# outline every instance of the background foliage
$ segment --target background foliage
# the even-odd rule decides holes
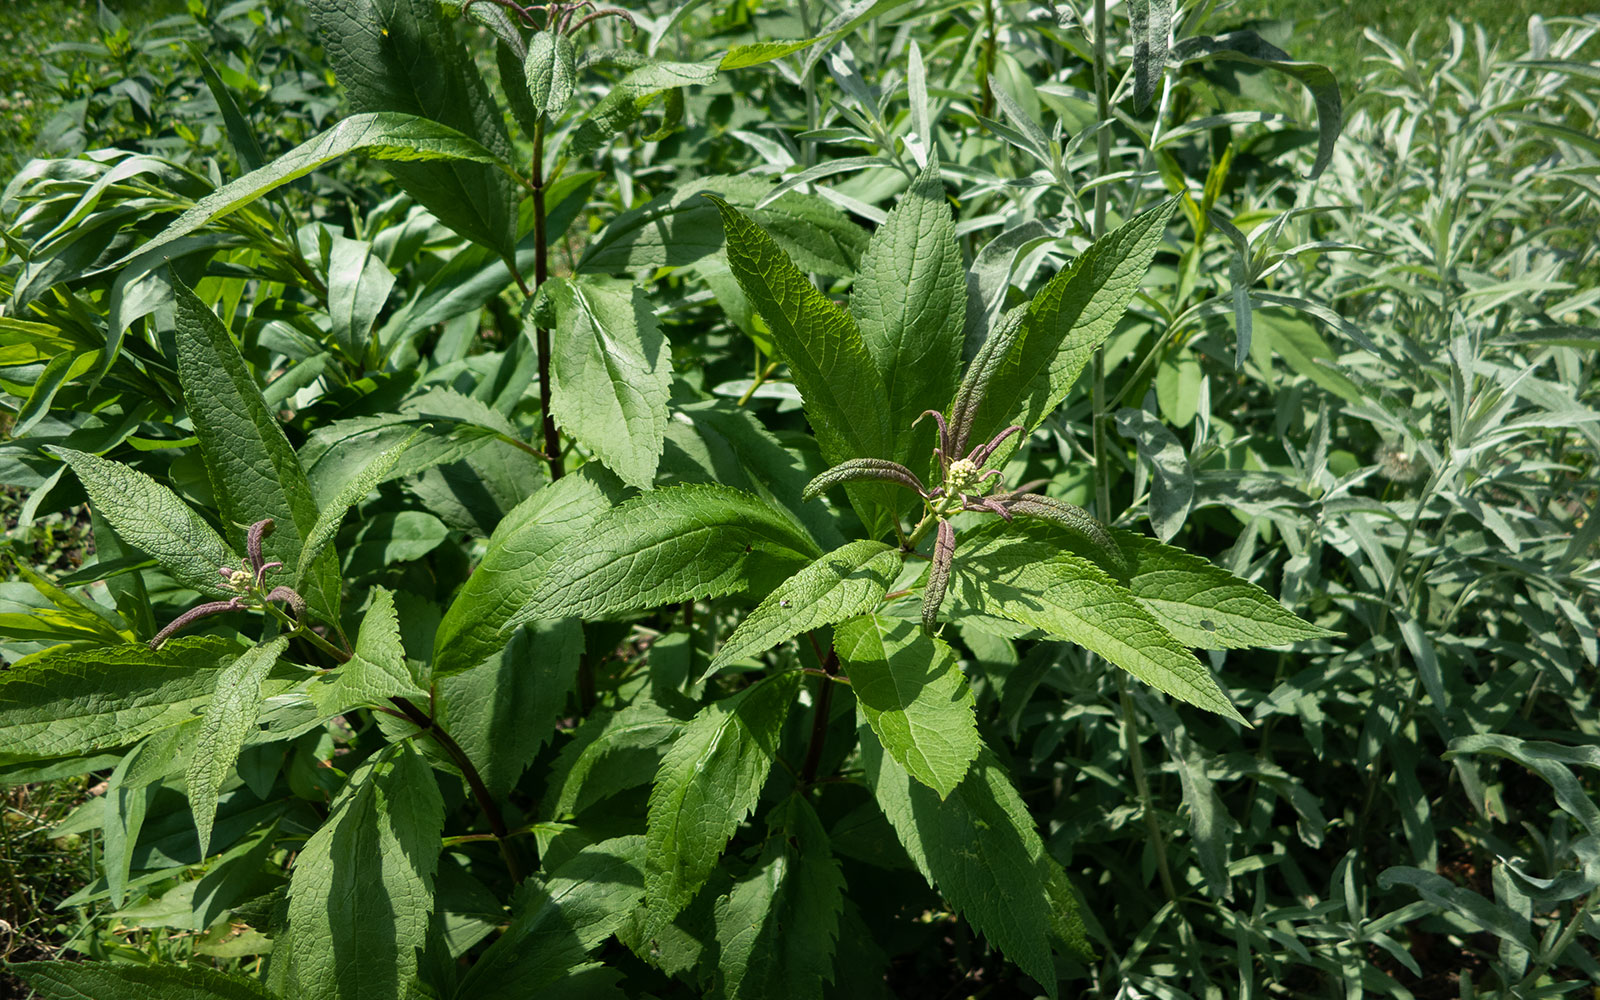
[[[569,76],[527,80],[470,10],[442,20],[427,46],[472,54],[395,94],[347,71],[362,42],[331,33],[341,4],[191,2],[117,9],[12,4],[0,16],[26,57],[6,61],[0,381],[8,431],[0,453],[13,572],[0,587],[0,656],[86,673],[109,648],[128,655],[200,600],[228,597],[205,566],[185,577],[94,495],[100,453],[169,488],[237,568],[251,521],[276,516],[267,557],[318,536],[319,511],[353,506],[318,559],[284,560],[363,667],[305,679],[269,656],[232,659],[216,689],[255,692],[242,727],[205,691],[176,690],[238,759],[213,765],[155,718],[44,753],[19,665],[3,681],[7,959],[85,958],[113,965],[15,967],[38,995],[260,996],[265,983],[329,996],[474,995],[509,987],[633,995],[954,995],[1535,997],[1600,988],[1600,714],[1595,701],[1597,275],[1597,20],[1560,14],[1382,24],[1358,36],[1366,8],[1342,5],[1271,23],[1254,7],[1180,7],[1171,58],[1155,58],[1127,6],[1110,9],[1106,127],[1098,129],[1092,6],[707,4],[600,21],[578,33]],[[973,301],[991,315],[1033,300],[1099,236],[1176,198],[1137,294],[1089,369],[1003,460],[1005,479],[1096,510],[1113,527],[1170,542],[1265,590],[1328,637],[1224,643],[1203,614],[1178,638],[1201,653],[1249,728],[1166,698],[1084,651],[985,614],[955,577],[941,644],[914,637],[915,592],[834,635],[856,685],[881,661],[958,663],[986,751],[973,770],[1068,878],[1093,956],[996,932],[1003,915],[895,836],[882,751],[855,739],[857,690],[828,701],[827,656],[804,639],[724,654],[735,628],[788,572],[907,508],[863,491],[803,504],[804,484],[834,461],[804,365],[776,348],[783,339],[701,190],[718,191],[832,300],[858,310],[875,265],[870,240],[920,196],[949,215]],[[715,508],[774,577],[617,598],[615,578],[540,595],[550,564],[605,566],[653,485],[707,517],[729,487],[759,506]],[[767,783],[746,757],[714,761],[750,798],[723,859],[683,859],[709,886],[653,862],[646,820],[694,791],[692,753],[733,726],[780,761]],[[547,258],[531,194],[480,161],[385,162],[386,151],[457,139],[355,114],[400,110],[444,122],[519,165],[550,129],[566,152],[539,168]],[[328,158],[225,217],[215,193],[343,119],[368,124],[366,154]],[[366,966],[392,978],[345,982],[300,941],[376,923],[399,929]],[[213,667],[255,642],[260,625],[229,611],[164,648]],[[342,888],[382,885],[383,914],[310,906],[293,873],[318,871]],[[396,696],[433,713],[504,814],[489,816],[447,746],[420,738]],[[1292,57],[1218,58],[1218,36],[1245,26]],[[893,444],[928,484],[934,433],[926,420]],[[976,515],[961,515],[956,553],[987,552]],[[1205,588],[1170,599],[1174,609],[1228,606]],[[247,441],[219,480],[213,439]],[[790,955],[764,913],[797,914]],[[636,68],[645,49],[678,66],[666,80]],[[965,357],[991,329],[969,308]],[[919,568],[873,592],[920,591]],[[277,470],[239,494],[259,454]],[[773,40],[824,39],[790,54]],[[549,274],[536,303],[518,290]]]

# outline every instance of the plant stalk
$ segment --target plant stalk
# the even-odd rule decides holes
[[[552,414],[551,357],[551,338],[549,330],[540,325],[535,327],[535,334],[544,452],[548,459],[549,473],[552,481],[563,477],[564,469],[559,433]],[[535,126],[533,138],[533,158],[530,178],[534,204],[535,261],[533,293],[537,293],[548,278],[548,247],[543,156],[544,152],[545,123],[542,117]]]
[[[1135,713],[1125,674],[1118,670],[1118,685],[1125,745],[1132,769],[1137,793],[1156,856],[1158,873],[1164,890],[1169,900],[1176,902],[1178,897],[1168,862],[1164,838],[1155,811],[1136,727]]]
[[[814,783],[824,747],[832,697],[833,679],[837,674],[839,662],[836,651],[831,647],[822,662],[823,671],[828,678],[821,683],[814,708],[813,723],[805,759],[802,766],[800,778],[802,785],[808,786]]]

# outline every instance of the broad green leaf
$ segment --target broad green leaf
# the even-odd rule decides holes
[[[1339,635],[1309,623],[1291,613],[1257,585],[1234,576],[1202,558],[1134,532],[1112,529],[1132,573],[1128,587],[1136,598],[1176,639],[1191,648],[1224,649],[1279,646],[1293,642]]]
[[[584,635],[580,622],[570,619],[560,621],[532,622],[496,639],[501,647],[468,669],[436,679],[438,719],[476,765],[486,786],[498,796],[509,792],[544,744],[556,734],[557,724],[567,710],[568,695],[575,685],[580,658],[584,650]]]
[[[1013,422],[1031,430],[1066,397],[1095,349],[1109,336],[1141,284],[1177,201],[1172,198],[1134,218],[1098,241],[1046,284],[1029,304],[1010,347],[992,361],[969,443],[985,441]]]
[[[958,553],[950,587],[957,606],[1009,619],[1079,645],[1172,696],[1237,721],[1244,722],[1208,669],[1140,604],[1134,594],[1085,557],[1061,549],[1048,524],[1017,522],[1007,525],[999,522],[966,534]]]
[[[328,817],[297,854],[289,886],[287,932],[276,939],[273,956],[274,984],[282,994],[306,1000],[391,1000],[423,996],[416,977],[417,951],[427,940],[444,815],[443,801],[434,775],[415,749],[405,742],[395,744],[358,767]]]
[[[463,160],[505,168],[502,158],[453,128],[410,114],[388,112],[351,115],[262,167],[222,187],[195,203],[156,236],[110,267],[117,269],[137,257],[152,255],[213,222],[256,201],[264,195],[343,156],[360,152],[388,161]]]
[[[38,1000],[277,1000],[275,995],[255,981],[197,965],[156,964],[150,965],[104,962],[38,961],[7,964],[6,970],[32,988]]]
[[[779,585],[742,621],[718,651],[707,671],[708,676],[731,662],[757,654],[806,631],[870,612],[879,604],[900,569],[901,557],[891,546],[872,540],[858,540],[824,555]]]
[[[1054,997],[1057,989],[1051,950],[1053,937],[1082,954],[1090,950],[1078,927],[1072,895],[1058,864],[1048,854],[1027,809],[993,754],[984,749],[956,790],[946,799],[913,778],[887,754],[868,726],[860,729],[861,761],[873,793],[914,865],[975,928]]]
[[[533,108],[553,120],[558,118],[572,97],[576,81],[576,63],[575,48],[570,37],[555,30],[537,31],[528,42],[523,68]]]
[[[709,195],[722,212],[730,268],[773,332],[773,338],[806,402],[808,414],[821,439],[825,458],[832,464],[854,457],[888,457],[892,449],[886,412],[888,396],[875,363],[853,319],[819,292],[766,232],[727,202]]]
[[[598,618],[690,600],[720,596],[751,588],[820,555],[815,543],[778,511],[750,494],[714,485],[688,485],[651,491],[601,513],[586,536],[548,553],[535,564],[530,575],[537,580],[534,595],[513,618],[511,623],[567,617]]]
[[[58,647],[19,661],[0,674],[0,760],[67,756],[132,744],[150,734],[191,719],[210,699],[222,659],[240,653],[238,645],[217,637],[177,637],[155,651],[139,643],[89,649]]]
[[[644,838],[636,835],[608,839],[583,848],[543,880],[531,880],[519,888],[512,904],[512,919],[502,936],[474,962],[455,993],[458,1000],[519,1000],[558,981],[591,951],[620,927],[644,896],[643,858],[645,849]]]
[[[216,674],[215,691],[201,721],[187,771],[185,785],[199,838],[201,859],[208,855],[219,792],[228,774],[232,770],[247,739],[255,730],[261,706],[262,682],[289,645],[286,637],[280,636],[268,642],[252,647]]]
[[[645,869],[650,926],[666,925],[692,899],[704,883],[735,830],[755,806],[776,754],[780,730],[799,689],[800,672],[792,671],[766,679],[702,710],[684,729],[661,762],[649,800]]]
[[[407,664],[401,639],[399,621],[392,593],[382,588],[373,588],[371,603],[363,617],[351,659],[338,667],[324,672],[310,682],[306,692],[321,715],[331,717],[355,707],[386,707],[391,698],[400,697],[428,700],[428,693]]]
[[[861,261],[849,305],[864,343],[882,377],[887,397],[890,440],[896,444],[890,457],[903,463],[911,456],[913,440],[919,447],[925,442],[911,433],[912,423],[926,410],[944,411],[955,391],[961,362],[967,295],[962,254],[957,244],[950,203],[945,196],[937,162],[932,159],[874,234]]]
[[[266,406],[255,380],[227,329],[212,311],[187,288],[175,280],[177,367],[186,407],[193,425],[226,532],[242,550],[247,527],[267,517],[275,520],[274,530],[263,542],[264,557],[289,567],[298,565],[302,542],[318,521],[318,511],[307,478],[275,415]],[[330,624],[337,624],[340,590],[338,568],[328,552],[311,566],[303,593],[315,614]]]
[[[430,119],[469,137],[491,154],[477,162],[462,160],[440,163],[393,163],[389,170],[404,189],[451,229],[509,259],[515,252],[518,193],[508,169],[512,151],[501,114],[470,52],[458,39],[436,0],[314,0],[309,7],[318,27],[326,59],[345,88],[354,112],[398,112]]]
[[[98,513],[111,524],[123,541],[156,558],[182,585],[209,596],[234,596],[221,586],[223,579],[218,572],[221,567],[239,568],[243,563],[214,529],[168,488],[138,470],[83,452],[57,446],[52,448],[73,469]]]
[[[550,773],[540,814],[558,820],[577,814],[617,792],[643,784],[655,773],[667,748],[683,728],[683,722],[666,714],[658,704],[643,698],[619,712],[591,715],[578,729],[572,740],[563,748]]]
[[[834,980],[833,965],[845,884],[824,829],[807,800],[795,795],[782,808],[783,818],[752,872],[716,903],[715,918],[722,995],[729,998],[821,1000],[824,982]]]
[[[865,614],[844,623],[835,629],[834,645],[847,674],[860,712],[890,756],[917,780],[935,790],[941,799],[947,798],[964,777],[982,745],[976,728],[974,697],[960,671],[954,651],[940,639],[926,635],[912,621]]]
[[[1342,103],[1337,80],[1331,70],[1319,64],[1297,61],[1250,31],[1237,31],[1218,36],[1195,36],[1184,39],[1173,46],[1170,53],[1170,60],[1179,66],[1210,59],[1240,61],[1276,70],[1302,83],[1311,93],[1315,101],[1318,119],[1319,139],[1316,161],[1308,177],[1313,179],[1320,175],[1329,163],[1343,123]]]
[[[613,476],[592,465],[539,489],[510,512],[495,529],[480,564],[457,592],[437,630],[433,652],[433,676],[446,676],[478,664],[505,646],[508,638],[503,630],[521,608],[537,597],[541,564],[557,561],[585,538],[594,538],[594,523],[623,493]],[[559,608],[555,618],[566,617],[568,613]]]
[[[644,290],[633,284],[589,277],[570,281],[557,278],[546,287],[557,316],[551,360],[552,414],[557,422],[626,483],[646,490],[653,484],[663,446],[671,387],[670,354]]]
[[[345,483],[336,494],[323,506],[302,547],[295,571],[295,586],[301,585],[316,559],[335,537],[346,513],[369,493],[388,478],[397,461],[422,431],[415,431],[401,443],[376,455],[359,474]]]

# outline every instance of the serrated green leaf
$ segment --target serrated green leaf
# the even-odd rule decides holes
[[[265,518],[273,518],[276,528],[263,542],[263,557],[289,567],[298,563],[302,542],[318,521],[317,506],[304,472],[276,417],[268,410],[255,381],[232,338],[217,316],[182,283],[174,280],[178,376],[225,529],[242,550],[247,527]],[[333,625],[339,621],[340,584],[337,566],[326,552],[308,575],[303,593],[316,616]]]
[[[672,377],[669,351],[644,290],[633,284],[592,277],[569,281],[557,278],[546,287],[557,316],[551,364],[552,395],[551,412],[558,424],[629,485],[647,489],[653,484],[663,447]]]
[[[961,359],[967,299],[964,269],[949,203],[944,194],[937,161],[932,158],[874,234],[863,257],[850,300],[850,310],[883,381],[888,400],[889,435],[895,446],[892,458],[904,463],[922,442],[911,433],[911,425],[926,410],[944,411],[955,391]]]
[[[558,757],[551,770],[540,814],[558,820],[578,813],[617,792],[643,784],[658,770],[663,754],[685,725],[649,699],[642,699],[618,712],[595,715],[585,720]]]
[[[873,793],[915,866],[975,928],[1054,997],[1057,989],[1050,939],[1073,927],[1074,919],[1055,915],[1070,895],[1058,886],[1066,878],[1044,847],[1027,809],[994,756],[985,748],[955,791],[945,800],[924,784],[916,781],[887,754],[868,726],[859,729],[862,763]],[[1088,945],[1081,938],[1064,942],[1086,953]]]
[[[645,845],[643,836],[627,836],[609,839],[583,848],[542,881],[530,881],[520,888],[512,905],[512,921],[503,934],[473,965],[456,991],[457,1000],[519,1000],[558,981],[628,918],[644,894],[643,861]]]
[[[98,513],[107,520],[125,542],[153,556],[183,585],[209,596],[234,596],[223,588],[219,568],[239,568],[243,563],[214,529],[168,488],[135,469],[83,452],[57,446],[51,449],[63,458],[79,479]]]
[[[556,29],[536,32],[527,44],[527,53],[522,66],[533,107],[552,120],[558,118],[572,97],[576,82],[576,53],[571,38]]]
[[[507,644],[506,626],[524,606],[537,597],[542,566],[571,551],[573,545],[595,537],[594,525],[606,510],[623,495],[621,486],[610,473],[589,464],[574,473],[539,489],[510,512],[495,529],[481,562],[457,593],[437,629],[433,653],[433,676],[443,677],[478,664]],[[558,608],[556,618],[567,617],[567,611]]]
[[[201,966],[181,966],[173,964],[145,965],[104,962],[39,961],[7,964],[6,971],[31,986],[39,1000],[277,1000],[274,994],[254,981]]]
[[[387,706],[390,698],[401,697],[427,699],[429,694],[407,664],[402,643],[398,617],[392,593],[382,588],[373,588],[372,601],[362,620],[351,660],[318,676],[308,685],[307,694],[322,716],[331,717],[355,707]]]
[[[974,697],[958,667],[955,652],[940,639],[926,635],[912,621],[865,614],[844,623],[835,630],[834,646],[847,673],[862,716],[896,762],[916,779],[936,791],[941,799],[948,797],[964,777],[982,745],[976,727]]]
[[[1129,588],[1137,599],[1176,639],[1188,646],[1206,649],[1225,649],[1279,646],[1293,642],[1340,635],[1300,619],[1255,584],[1242,580],[1202,558],[1134,532],[1112,528],[1120,548],[1132,571]]]
[[[422,996],[417,978],[417,950],[426,944],[444,815],[443,801],[432,773],[416,750],[405,742],[394,744],[356,769],[323,825],[308,840],[296,858],[289,886],[287,934],[274,940],[274,984],[282,993],[306,1000],[390,1000]]]
[[[502,115],[474,61],[435,0],[315,0],[310,5],[326,57],[347,93],[354,112],[400,112],[430,119],[469,137],[491,154],[492,160],[391,164],[390,171],[402,187],[451,229],[509,259],[515,252],[518,193],[508,169],[497,169],[487,163],[509,164],[512,154]]]
[[[89,649],[58,647],[19,661],[0,674],[0,756],[15,760],[65,756],[132,744],[148,735],[191,719],[210,699],[222,658],[240,653],[239,645],[217,637],[178,637],[154,651],[140,643]]]
[[[666,925],[693,898],[711,872],[734,831],[755,806],[776,754],[778,736],[799,688],[800,673],[793,671],[765,679],[733,696],[707,706],[684,729],[661,762],[649,800],[645,870],[650,926]]]
[[[720,596],[749,588],[795,568],[820,554],[815,543],[781,513],[751,494],[713,485],[686,485],[647,492],[599,515],[588,535],[542,557],[531,571],[538,581],[534,595],[512,619],[512,624],[570,616],[592,619],[689,600]]]
[[[783,818],[751,874],[715,903],[715,919],[721,992],[728,1000],[782,998],[821,1000],[824,980],[832,983],[834,955],[843,900],[844,880],[822,825],[810,805],[798,795],[783,805]]]
[[[760,653],[806,631],[869,612],[879,604],[900,569],[901,561],[896,549],[874,540],[857,540],[824,555],[778,586],[743,620],[718,651],[707,671],[707,676],[725,667],[729,662]]]
[[[1061,550],[1048,525],[1022,522],[990,524],[966,535],[957,554],[951,586],[957,604],[976,611],[1010,619],[1080,645],[1170,695],[1239,722],[1244,722],[1207,668],[1151,615],[1130,592],[1087,558]]]
[[[287,648],[288,638],[280,636],[268,642],[252,647],[216,674],[215,691],[202,719],[186,774],[185,785],[199,838],[201,859],[208,855],[219,792],[247,739],[255,729],[261,706],[262,682]]]
[[[1135,217],[1098,241],[1046,284],[1027,307],[1015,340],[996,362],[986,384],[969,443],[985,441],[1013,422],[1031,430],[1066,397],[1096,347],[1108,337],[1141,284],[1177,201],[1171,198]]]
[[[158,235],[106,269],[119,268],[139,257],[154,259],[157,252],[207,225],[254,202],[266,194],[348,154],[364,153],[385,161],[461,160],[504,167],[502,158],[455,129],[411,114],[383,112],[351,115],[264,166],[216,190],[194,204]]]
[[[416,439],[421,429],[415,431],[401,443],[378,454],[353,478],[347,481],[334,496],[323,506],[302,547],[295,571],[295,587],[300,585],[316,559],[336,535],[346,513],[386,479],[400,457]]]

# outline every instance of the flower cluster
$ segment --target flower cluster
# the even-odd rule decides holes
[[[247,532],[247,556],[249,568],[218,567],[223,580],[222,588],[236,594],[229,599],[204,603],[185,612],[155,635],[148,645],[158,649],[168,638],[202,618],[231,611],[259,609],[280,601],[288,605],[296,620],[304,620],[306,609],[305,599],[290,586],[278,586],[267,591],[265,577],[268,572],[282,567],[282,562],[265,562],[261,543],[274,529],[274,520],[269,518],[254,523]]]

